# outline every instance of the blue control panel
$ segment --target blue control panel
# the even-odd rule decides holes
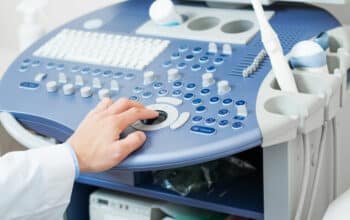
[[[152,36],[136,35],[136,29],[149,20],[148,9],[152,1],[138,1],[134,0],[108,7],[79,18],[53,31],[30,47],[15,60],[6,73],[0,84],[0,110],[11,112],[26,126],[40,133],[65,141],[72,133],[87,113],[104,97],[110,97],[114,100],[124,97],[141,102],[153,109],[165,112],[165,120],[157,124],[136,123],[124,133],[139,129],[147,131],[148,138],[144,146],[119,165],[116,169],[147,170],[160,169],[184,166],[216,159],[259,146],[262,142],[262,138],[255,114],[257,96],[260,85],[271,69],[268,57],[264,59],[258,69],[248,77],[244,77],[242,73],[263,49],[259,33],[246,45],[229,45],[232,49],[232,53],[227,53],[223,49],[227,44],[211,42],[204,42]],[[270,8],[276,12],[270,21],[280,36],[286,53],[295,43],[315,36],[322,32],[340,25],[338,21],[325,11],[311,7],[285,6],[281,5]],[[111,58],[107,51],[113,50],[113,45],[117,45],[114,52],[119,54]],[[97,27],[90,26],[96,19],[102,23]],[[89,41],[95,42],[93,47],[89,48]],[[85,47],[87,51],[80,52],[80,47]],[[199,3],[197,7],[206,7]],[[69,49],[77,47],[75,52]]]

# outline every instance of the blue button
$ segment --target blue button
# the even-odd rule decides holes
[[[28,70],[28,66],[20,66],[19,70],[18,68],[19,72],[26,72]]]
[[[192,93],[186,93],[184,96],[185,101],[186,100],[189,100],[193,98],[194,96],[194,94]]]
[[[191,131],[198,134],[207,135],[211,135],[215,134],[216,130],[216,129],[210,127],[200,126],[192,126],[191,129]]]
[[[53,69],[55,67],[55,63],[51,62],[49,62],[46,66],[47,69]]]
[[[33,68],[34,67],[37,67],[41,65],[41,61],[37,60],[34,60],[32,63]]]
[[[56,70],[60,71],[64,70],[65,65],[64,64],[60,64],[56,66]]]
[[[123,76],[123,72],[117,72],[113,73],[113,74],[112,78],[117,79],[124,77]]]
[[[206,89],[203,89],[200,91],[201,95],[209,95],[210,93],[210,89],[204,88]]]
[[[209,61],[209,58],[206,56],[202,56],[204,57],[200,57],[199,60],[200,63],[205,63]]]
[[[177,68],[180,69],[184,69],[188,66],[187,65],[186,63],[179,63],[178,65],[177,63]]]
[[[181,57],[180,53],[176,52],[171,55],[171,59],[175,60],[180,58]]]
[[[198,106],[196,109],[197,114],[198,113],[202,113],[206,111],[206,107],[204,106]]]
[[[223,105],[229,105],[233,103],[233,100],[230,98],[225,99],[223,101]]]
[[[88,74],[90,72],[90,68],[86,67],[82,69],[81,72],[83,74]]]
[[[242,121],[246,119],[244,118],[246,117],[237,115],[236,116],[235,115],[233,119],[236,120]]]
[[[238,106],[242,106],[246,104],[247,103],[243,100],[239,100],[235,102],[235,105]]]
[[[131,96],[130,95],[129,100],[134,101],[138,101],[140,99],[136,96]]]
[[[33,90],[38,88],[39,86],[39,84],[38,83],[28,82],[21,82],[19,87],[23,89],[28,89]]]
[[[144,88],[142,87],[136,86],[133,90],[134,93],[139,93],[143,92]]]
[[[224,63],[224,59],[222,57],[218,57],[214,59],[213,62],[214,64],[219,65]]]
[[[198,123],[203,120],[203,117],[201,116],[195,116],[192,118],[192,122],[194,123]]]
[[[192,104],[195,105],[200,105],[202,102],[203,101],[199,98],[192,100]]]
[[[113,72],[109,70],[107,70],[103,72],[103,77],[110,77],[111,76]]]
[[[156,82],[153,84],[153,88],[156,89],[160,89],[163,85],[163,83],[161,82]]]
[[[192,61],[194,59],[194,55],[190,54],[191,55],[187,55],[185,58],[186,61]]]
[[[229,111],[226,109],[222,109],[218,111],[218,115],[222,117],[226,116],[227,114],[228,116]]]
[[[220,120],[218,123],[219,127],[227,127],[229,123],[229,121],[227,120]]]
[[[180,51],[178,52],[184,52],[188,50],[190,48],[186,45],[181,45],[178,50]]]
[[[103,72],[102,71],[101,69],[96,69],[92,71],[92,75],[95,76],[99,75]]]
[[[181,88],[183,85],[183,83],[179,81],[175,81],[173,84],[173,88]]]
[[[78,72],[80,69],[80,67],[78,66],[74,66],[73,68],[72,66],[71,72],[74,73]]]
[[[146,93],[145,91],[142,95],[143,98],[148,98],[152,97],[153,93],[152,95],[152,92],[148,91]]]
[[[211,97],[209,101],[211,105],[212,104],[215,104],[219,102],[220,100],[220,98],[218,97]]]
[[[164,62],[163,62],[162,66],[165,68],[167,68],[171,66],[172,64],[173,63],[169,60]]]
[[[127,80],[131,80],[135,78],[135,74],[131,73],[128,73],[124,78]]]
[[[25,66],[30,64],[31,62],[31,60],[30,59],[26,59],[22,61],[22,65],[26,65]]]
[[[188,85],[187,83],[186,89],[190,90],[194,90],[196,88],[196,84],[194,83],[189,83]]]
[[[168,94],[168,90],[166,89],[161,89],[158,91],[158,95],[161,96],[166,96]]]
[[[198,64],[193,64],[191,67],[192,71],[199,71],[201,68],[202,67]]]
[[[172,93],[173,96],[177,97],[182,95],[182,91],[180,90],[174,90]]]
[[[192,52],[194,53],[198,53],[202,52],[202,48],[200,47],[197,47],[193,48]]]
[[[205,120],[205,122],[207,125],[211,125],[215,124],[216,120],[215,118],[210,118],[212,117],[208,118]]]
[[[235,122],[232,124],[232,128],[235,129],[239,129],[243,128],[243,123],[239,122]]]
[[[207,72],[215,72],[216,71],[216,67],[214,66],[208,66],[206,69]]]

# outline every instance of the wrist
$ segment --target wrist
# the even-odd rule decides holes
[[[69,142],[67,142],[63,144],[69,149],[74,165],[75,169],[75,179],[77,179],[79,177],[80,173],[80,166],[78,158],[74,148],[73,147]]]

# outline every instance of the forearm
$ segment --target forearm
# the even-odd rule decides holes
[[[43,215],[46,211],[52,212],[52,208],[56,207],[58,211],[63,213],[64,209],[69,203],[75,176],[75,169],[74,160],[68,146],[58,145],[56,146],[48,147],[20,152],[16,152],[10,153],[0,158],[0,216],[6,218],[27,217],[39,215]]]

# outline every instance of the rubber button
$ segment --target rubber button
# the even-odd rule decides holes
[[[202,126],[192,126],[191,129],[191,131],[197,134],[206,135],[212,135],[216,133],[216,129],[214,128]]]

